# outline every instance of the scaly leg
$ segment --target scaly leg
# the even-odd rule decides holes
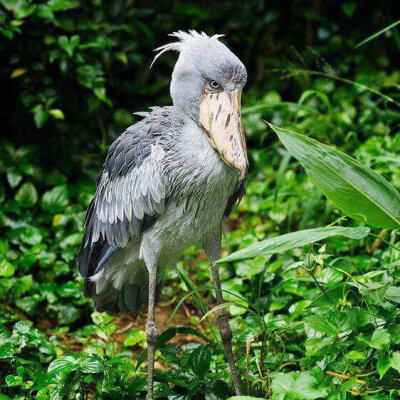
[[[241,395],[240,379],[238,375],[236,367],[232,350],[232,339],[233,335],[229,325],[226,309],[223,308],[218,311],[218,325],[222,341],[226,354],[234,385],[237,397]],[[211,266],[212,274],[215,290],[217,305],[224,303],[222,294],[220,281],[219,274],[219,265],[215,264]]]
[[[156,268],[153,267],[149,273],[149,287],[148,310],[148,314],[146,326],[146,337],[148,352],[148,377],[147,396],[147,400],[153,400],[154,366],[155,345],[158,335],[158,331],[155,318],[155,297],[156,281],[157,273]]]

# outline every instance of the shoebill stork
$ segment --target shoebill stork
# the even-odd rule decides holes
[[[155,107],[148,112],[138,113],[144,118],[128,128],[110,147],[102,170],[97,180],[97,191],[86,213],[84,238],[78,256],[79,271],[85,279],[85,294],[93,298],[96,310],[111,313],[137,311],[143,303],[149,307],[146,328],[146,338],[148,346],[148,399],[153,399],[153,381],[155,344],[158,333],[155,318],[155,306],[160,294],[162,278],[166,267],[173,266],[182,251],[195,244],[202,244],[209,260],[218,304],[223,303],[218,267],[213,262],[220,258],[222,233],[225,221],[234,206],[242,197],[248,166],[246,147],[241,118],[241,94],[247,78],[246,70],[242,62],[219,39],[222,35],[208,36],[204,33],[180,31],[171,35],[179,40],[158,48],[153,62],[163,53],[172,50],[180,53],[173,71],[170,89],[173,106]],[[231,344],[232,334],[228,322],[226,311],[222,307],[218,316],[218,325],[231,372],[236,393],[240,395],[240,381],[234,362]]]

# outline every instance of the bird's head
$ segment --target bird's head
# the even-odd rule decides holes
[[[218,40],[221,35],[208,36],[204,33],[198,33],[194,31],[187,33],[179,31],[170,35],[179,39],[179,42],[169,43],[155,50],[158,52],[153,62],[163,53],[170,50],[176,51],[180,53],[172,75],[171,86],[171,95],[175,107],[201,127],[210,144],[216,149],[223,161],[238,171],[241,177],[245,176],[248,166],[245,138],[241,118],[241,94],[247,79],[247,72],[242,62],[222,43]]]

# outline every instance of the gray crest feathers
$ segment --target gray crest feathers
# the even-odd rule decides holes
[[[181,52],[190,48],[191,47],[196,47],[200,45],[206,45],[210,43],[210,41],[218,41],[219,38],[225,36],[222,34],[217,34],[210,36],[203,32],[199,33],[193,29],[188,32],[179,31],[168,35],[169,36],[178,38],[180,41],[169,43],[155,49],[157,53],[152,62],[150,68],[151,68],[157,59],[164,53],[168,51],[174,51]]]

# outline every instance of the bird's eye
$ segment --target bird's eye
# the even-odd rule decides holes
[[[211,81],[210,84],[212,88],[216,89],[220,88],[220,84],[219,83],[215,81]]]

